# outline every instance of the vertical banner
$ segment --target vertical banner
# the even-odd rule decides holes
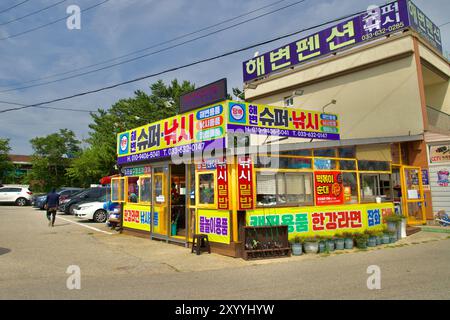
[[[339,205],[344,203],[344,190],[343,186],[342,175],[340,171],[319,171],[314,174],[315,179],[314,180],[315,189],[316,205]]]
[[[223,210],[229,210],[229,196],[228,177],[228,173],[226,159],[222,158],[217,164],[216,168],[217,172],[218,197],[218,209]]]
[[[249,210],[254,209],[255,206],[254,203],[253,174],[253,166],[252,162],[251,157],[247,156],[239,156],[238,159],[238,206],[238,210]]]

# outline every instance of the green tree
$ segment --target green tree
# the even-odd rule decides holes
[[[92,113],[91,115],[93,122],[89,126],[90,130],[88,139],[86,141],[89,147],[85,149],[73,163],[67,173],[69,178],[79,182],[82,186],[91,183],[98,183],[101,177],[117,173],[116,162],[117,158],[116,151],[118,133],[169,117],[176,115],[179,111],[179,100],[180,96],[194,90],[195,86],[186,80],[180,83],[175,79],[167,86],[161,79],[150,86],[151,91],[150,95],[140,90],[135,92],[133,97],[126,99],[122,99],[112,105],[110,109],[98,109],[98,113]]]
[[[77,140],[73,131],[66,129],[60,129],[59,133],[55,133],[42,137],[36,137],[30,140],[34,153],[32,156],[32,170],[30,176],[30,180],[39,186],[36,189],[43,191],[48,191],[52,186],[56,188],[71,183],[66,174],[66,170],[70,165],[74,156],[80,153],[80,141]]]
[[[9,145],[9,139],[0,138],[0,182],[4,183],[11,170],[14,168],[12,163],[9,158],[9,153],[11,149]]]

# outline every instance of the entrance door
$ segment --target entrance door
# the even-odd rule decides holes
[[[180,165],[171,165],[170,170],[170,236],[174,241],[179,240],[183,242],[187,242],[188,230],[188,225],[186,217],[186,202],[188,197],[187,193],[186,178],[186,167],[185,163]]]
[[[169,177],[168,166],[154,167],[152,169],[152,184],[152,231],[152,238],[166,239],[167,241],[169,234],[169,227],[168,223],[169,219],[169,206],[170,200],[168,196],[168,179]]]
[[[425,209],[424,204],[424,197],[422,181],[422,175],[421,168],[417,167],[403,166],[401,171],[402,175],[402,183],[403,207],[406,215],[408,219],[407,221],[409,225],[415,225],[422,224],[426,223]]]

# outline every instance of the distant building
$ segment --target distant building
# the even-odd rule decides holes
[[[14,167],[13,171],[8,175],[7,182],[10,183],[18,183],[22,182],[23,177],[24,177],[31,171],[32,167],[32,161],[31,156],[25,155],[14,155],[12,153],[9,157],[10,161],[13,163]]]

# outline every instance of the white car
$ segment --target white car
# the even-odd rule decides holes
[[[84,203],[77,206],[74,210],[74,214],[76,218],[87,220],[92,220],[98,223],[106,223],[108,216],[107,212],[104,208],[105,202],[90,202],[88,203]]]
[[[14,203],[18,206],[24,206],[31,203],[32,197],[32,193],[29,189],[28,187],[15,187],[7,186],[9,187],[4,187],[0,188],[0,203]]]

